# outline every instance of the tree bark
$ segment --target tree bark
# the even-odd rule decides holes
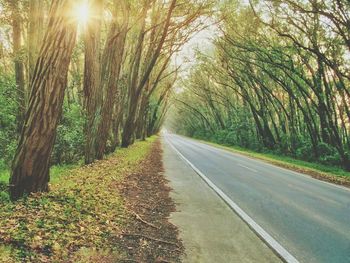
[[[28,31],[28,81],[30,86],[33,75],[36,63],[37,58],[39,54],[40,49],[40,45],[43,37],[44,12],[45,8],[43,6],[43,1],[39,0],[30,0],[29,3]]]
[[[28,109],[25,118],[25,123],[14,159],[12,173],[10,179],[10,194],[12,201],[20,198],[24,193],[28,193],[48,190],[49,174],[49,166],[50,158],[56,134],[56,129],[61,115],[65,89],[67,84],[67,75],[73,49],[76,39],[76,22],[69,16],[71,9],[72,0],[53,0],[51,6],[49,18],[49,23],[35,68],[33,78],[31,84],[31,90]]]
[[[102,94],[100,87],[101,80],[100,69],[100,41],[101,21],[103,9],[103,0],[91,0],[89,4],[91,12],[91,17],[86,27],[85,38],[85,56],[84,79],[83,92],[84,90],[84,107],[86,116],[85,131],[85,163],[89,164],[93,162],[95,158],[95,142],[97,130],[97,118],[98,110],[101,104]]]
[[[114,22],[109,32],[103,57],[106,64],[102,74],[106,80],[102,83],[105,94],[101,112],[101,119],[98,126],[98,137],[96,143],[96,159],[102,159],[105,152],[109,133],[111,128],[114,104],[115,104],[118,93],[118,82],[123,60],[125,43],[128,30],[128,8],[124,6],[124,20],[122,26]]]

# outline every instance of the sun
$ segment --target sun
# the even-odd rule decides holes
[[[86,25],[89,19],[90,13],[89,7],[87,2],[83,2],[76,6],[75,15],[80,25]]]

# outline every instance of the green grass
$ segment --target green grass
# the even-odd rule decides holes
[[[230,146],[224,145],[202,140],[198,140],[204,143],[218,147],[232,152],[241,154],[250,157],[262,160],[284,168],[290,169],[295,171],[305,173],[317,178],[335,182],[336,183],[344,184],[348,185],[350,182],[350,173],[339,167],[323,165],[323,164],[307,162],[289,157],[270,153],[259,153],[254,151],[239,147],[235,146]]]
[[[69,165],[60,165],[52,166],[50,169],[50,178],[51,183],[55,183],[60,180],[63,175],[64,177],[65,172],[69,171],[70,170],[79,166],[79,164],[71,164]],[[1,170],[0,173],[0,183],[4,183],[6,184],[9,182],[10,172],[9,170]]]
[[[55,184],[61,180],[63,180],[63,177],[68,174],[69,171],[82,165],[80,164],[70,164],[68,165],[60,165],[52,166],[50,169],[50,182],[51,184]]]
[[[62,180],[64,180],[63,177],[69,174],[70,171],[75,168],[79,167],[79,163],[74,165],[60,165],[52,166],[50,169],[50,184],[52,185],[56,184]],[[11,201],[10,200],[7,188],[9,182],[10,174],[10,170],[2,169],[4,170],[0,170],[0,203],[8,203]]]

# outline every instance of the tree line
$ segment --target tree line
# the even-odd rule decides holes
[[[218,21],[218,33],[210,52],[198,53],[198,63],[183,80],[183,90],[176,98],[176,112],[172,118],[172,127],[177,131],[191,136],[214,140],[218,142],[234,145],[261,151],[265,150],[310,161],[339,166],[350,170],[350,42],[350,3],[344,0],[289,0],[285,1],[275,0],[252,1],[248,4],[232,1],[224,1],[217,16]]]
[[[173,57],[202,24],[199,18],[209,10],[210,1],[158,0],[91,0],[87,1],[57,0],[46,1],[42,0],[2,0],[0,4],[0,56],[0,100],[6,104],[0,114],[0,122],[1,166],[8,166],[12,162],[12,170],[9,184],[10,196],[15,200],[27,193],[48,190],[50,165],[74,162],[83,157],[87,165],[116,150],[117,146],[128,147],[137,139],[143,139],[158,132],[164,120],[179,68],[173,62]],[[88,12],[82,13],[78,6],[86,2]],[[79,16],[89,16],[85,23],[79,20]]]

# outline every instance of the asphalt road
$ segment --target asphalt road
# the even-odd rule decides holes
[[[165,134],[165,139],[169,142],[188,160],[252,218],[257,223],[276,240],[291,254],[300,262],[314,263],[350,263],[350,189],[326,183],[298,173],[274,166],[259,160],[256,160],[183,137],[171,134]]]

